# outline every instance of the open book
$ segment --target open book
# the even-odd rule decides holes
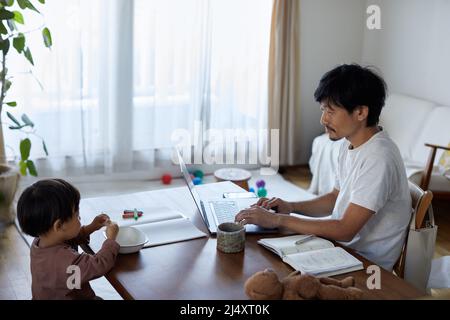
[[[115,221],[120,227],[131,226],[136,227],[146,234],[149,241],[147,243],[144,247],[150,247],[177,242],[199,238],[206,237],[206,234],[197,229],[189,219],[180,212],[166,207],[139,207],[139,211],[143,211],[143,215],[137,220],[133,219],[125,219],[122,217],[123,211],[114,210],[104,210],[104,212],[110,216],[111,220]]]
[[[363,263],[340,247],[335,247],[333,243],[327,240],[318,237],[305,235],[295,235],[278,238],[267,238],[259,240],[258,243],[280,256],[284,262],[288,264],[293,268],[303,273],[310,274],[320,277],[326,277],[334,275],[346,273],[363,269]]]

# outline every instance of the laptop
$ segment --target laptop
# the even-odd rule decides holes
[[[235,216],[242,210],[248,208],[257,202],[257,198],[241,199],[202,199],[197,191],[190,174],[179,151],[177,150],[178,157],[182,174],[192,197],[199,211],[203,221],[211,234],[217,234],[217,226],[222,223],[235,221]],[[245,225],[246,233],[277,233],[278,229],[268,229],[260,227],[256,225],[248,224],[250,225]]]

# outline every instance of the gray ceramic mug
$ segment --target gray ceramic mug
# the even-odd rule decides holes
[[[245,227],[237,223],[223,223],[218,226],[217,231],[217,249],[225,253],[237,253],[243,251],[245,247]]]

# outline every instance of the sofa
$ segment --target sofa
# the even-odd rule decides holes
[[[407,176],[413,182],[420,185],[422,178],[430,153],[430,149],[425,143],[443,146],[448,146],[450,142],[450,107],[396,93],[390,95],[386,101],[386,105],[382,112],[380,119],[380,124],[398,146],[405,164]],[[313,140],[312,153],[309,163],[313,177],[309,192],[320,195],[330,192],[334,186],[335,178],[334,174],[337,164],[339,149],[344,140],[333,142],[329,140],[327,135],[323,134]],[[443,175],[437,166],[444,150],[438,149],[436,155],[428,189],[438,194],[450,193],[450,180]]]

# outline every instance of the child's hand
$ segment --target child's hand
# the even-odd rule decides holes
[[[114,222],[109,221],[107,225],[106,231],[106,235],[108,239],[110,239],[115,240],[119,231],[119,226]]]
[[[97,231],[98,230],[105,226],[107,226],[109,221],[110,221],[110,217],[108,215],[104,214],[99,214],[101,215],[96,216],[92,222],[91,225],[93,230]]]

